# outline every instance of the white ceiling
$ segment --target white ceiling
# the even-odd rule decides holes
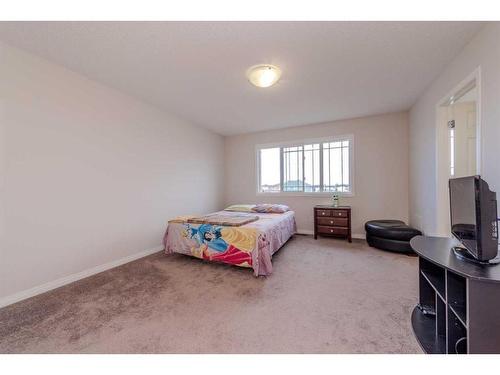
[[[483,24],[475,22],[0,22],[0,39],[9,44],[25,49],[110,86],[140,98],[169,112],[225,135],[288,127],[409,109],[419,95],[471,38]],[[260,63],[273,63],[283,70],[282,78],[277,85],[267,89],[257,89],[247,82],[245,72],[248,67]]]

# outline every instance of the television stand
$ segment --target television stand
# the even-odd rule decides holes
[[[459,242],[451,238],[418,236],[412,239],[410,244],[419,257],[419,302],[412,312],[411,323],[416,338],[424,352],[437,354],[500,353],[500,264],[483,264],[467,261],[455,255],[453,249]]]

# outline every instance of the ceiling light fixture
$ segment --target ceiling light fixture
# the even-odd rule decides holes
[[[258,87],[263,88],[269,87],[275,84],[280,79],[281,75],[281,70],[277,66],[266,64],[260,64],[251,67],[247,70],[246,74],[249,82]]]

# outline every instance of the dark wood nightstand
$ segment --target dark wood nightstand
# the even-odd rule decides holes
[[[332,236],[345,238],[350,242],[352,242],[351,233],[351,206],[341,206],[335,207],[328,205],[316,205],[314,208],[314,237],[316,240],[318,235]]]

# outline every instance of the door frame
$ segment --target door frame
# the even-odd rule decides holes
[[[474,81],[477,93],[476,108],[476,174],[480,174],[482,170],[482,149],[481,126],[482,103],[481,100],[481,68],[479,65],[474,71],[456,85],[444,96],[438,101],[435,107],[435,151],[436,155],[435,162],[435,182],[436,190],[435,194],[436,208],[436,235],[450,237],[450,220],[449,217],[450,213],[448,187],[449,168],[444,167],[445,161],[449,159],[448,142],[445,151],[443,148],[443,128],[442,130],[443,120],[444,106],[458,93]]]

